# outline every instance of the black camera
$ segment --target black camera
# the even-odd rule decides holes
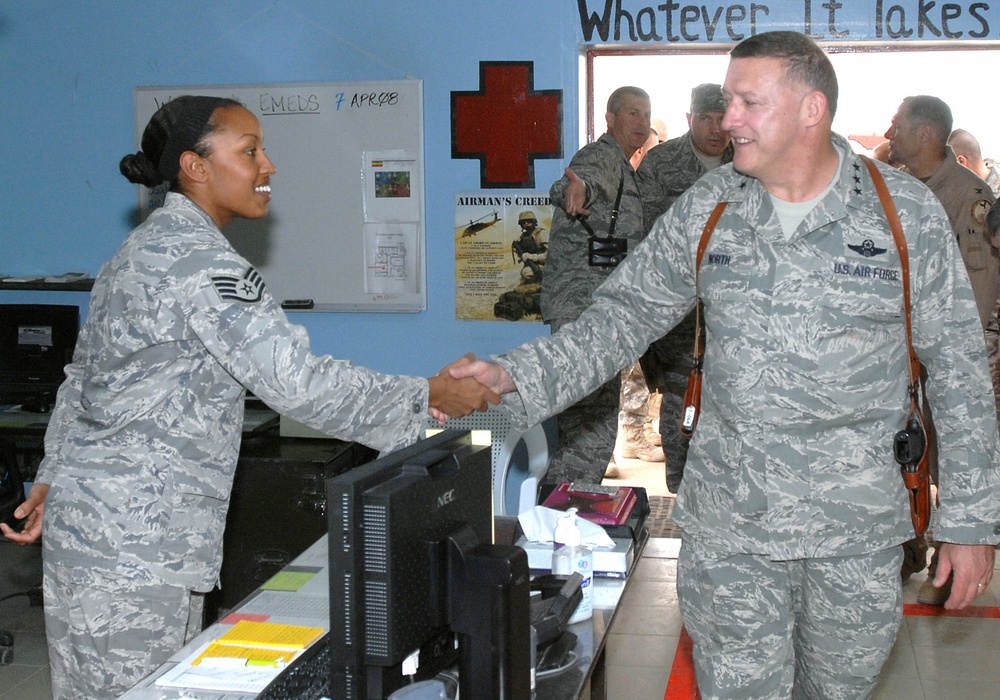
[[[904,429],[897,432],[893,439],[893,451],[895,460],[902,466],[914,471],[925,453],[926,443],[922,422],[915,416],[911,415]]]
[[[588,261],[590,266],[599,267],[615,267],[625,258],[627,251],[627,238],[607,237],[603,238],[591,237],[589,241],[589,254]]]

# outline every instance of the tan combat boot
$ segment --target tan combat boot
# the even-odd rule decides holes
[[[628,459],[637,459],[648,462],[665,462],[665,456],[661,446],[651,444],[645,433],[644,426],[623,426],[624,434],[621,449],[621,457]]]
[[[659,391],[655,392],[650,392],[647,404],[647,413],[643,428],[648,442],[652,445],[660,447],[662,445],[661,436],[659,429],[660,412],[662,400],[662,394]]]

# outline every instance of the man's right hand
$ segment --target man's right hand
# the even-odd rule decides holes
[[[20,505],[13,513],[16,518],[27,518],[20,532],[16,531],[4,524],[0,524],[0,533],[10,541],[23,545],[36,541],[41,535],[44,504],[49,488],[48,484],[36,483],[32,486],[25,502]]]
[[[480,360],[476,360],[467,363],[450,367],[449,372],[456,380],[471,377],[484,386],[499,395],[517,390],[508,372],[501,365]]]

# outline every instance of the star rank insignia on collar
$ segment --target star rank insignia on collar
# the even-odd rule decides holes
[[[220,275],[211,277],[212,284],[222,299],[247,303],[253,303],[261,300],[265,286],[264,281],[258,272],[251,266],[245,272],[242,277],[238,278],[232,276]]]

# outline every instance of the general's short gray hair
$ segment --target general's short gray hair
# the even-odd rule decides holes
[[[746,58],[778,58],[783,60],[787,78],[796,80],[825,95],[831,118],[835,115],[839,96],[839,87],[835,71],[826,53],[811,38],[799,32],[783,30],[766,32],[749,37],[736,46],[730,53],[731,59]]]

